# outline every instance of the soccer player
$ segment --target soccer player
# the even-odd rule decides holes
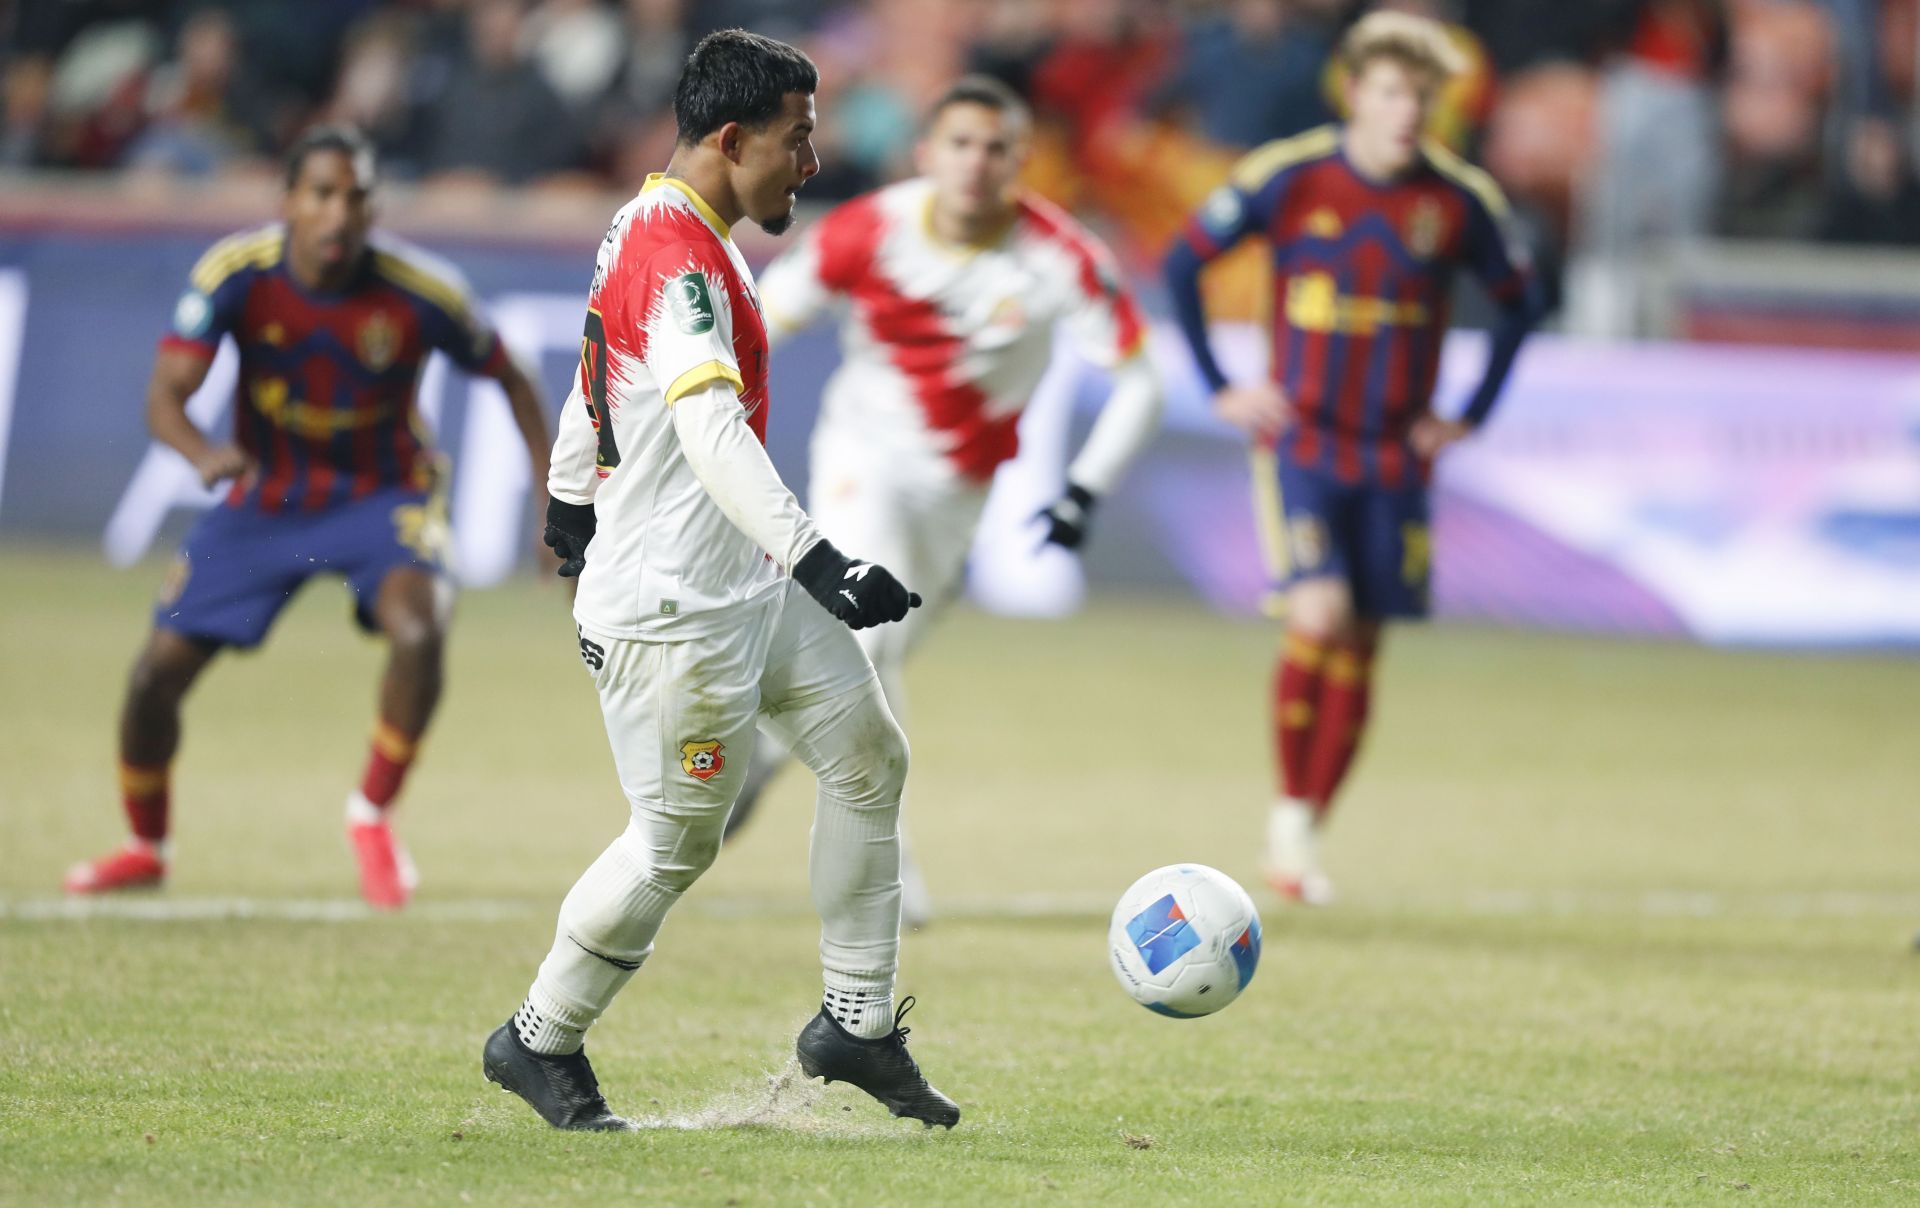
[[[413,889],[412,866],[389,826],[389,814],[441,694],[443,645],[453,596],[444,561],[447,527],[436,462],[415,410],[415,387],[428,354],[438,348],[465,370],[500,382],[539,475],[545,477],[548,439],[541,399],[449,267],[395,240],[370,232],[375,165],[370,143],[349,127],[322,127],[301,138],[288,156],[282,222],[217,242],[194,267],[158,352],[147,395],[147,418],[155,437],[184,455],[208,486],[230,480],[226,497],[190,530],[154,610],[152,635],[133,668],[120,722],[120,785],[133,836],[124,846],[67,874],[66,890],[82,894],[159,885],[167,872],[171,766],[180,742],[182,698],[221,650],[257,647],[292,594],[317,573],[343,576],[354,594],[356,622],[389,645],[370,749],[360,785],[346,798],[347,829],[366,901],[381,909],[402,907]],[[198,431],[185,412],[223,338],[235,340],[240,357],[234,444]]]
[[[1425,19],[1383,12],[1356,23],[1340,48],[1348,73],[1346,122],[1265,146],[1243,159],[1171,248],[1166,267],[1175,312],[1220,414],[1253,437],[1253,474],[1275,586],[1285,590],[1285,633],[1273,688],[1273,721],[1281,794],[1270,813],[1266,870],[1277,893],[1310,904],[1330,900],[1331,888],[1318,862],[1317,833],[1355,755],[1367,719],[1371,673],[1385,620],[1425,616],[1428,606],[1429,544],[1427,484],[1434,458],[1487,420],[1522,343],[1542,311],[1522,253],[1506,229],[1507,207],[1492,179],[1421,136],[1434,95],[1458,63],[1442,27]],[[1272,255],[1274,293],[1270,381],[1232,384],[1219,368],[1208,338],[1199,281],[1201,266],[1250,236],[1266,240]],[[1440,418],[1430,407],[1455,271],[1463,266],[1477,277],[1500,308],[1485,374],[1459,420]]]
[[[583,1050],[583,1035],[650,954],[665,914],[716,857],[758,717],[800,754],[820,783],[809,870],[822,921],[823,1004],[795,1045],[806,1076],[851,1082],[899,1114],[952,1127],[960,1110],[927,1082],[906,1049],[900,1020],[914,1000],[893,1004],[900,915],[898,807],[909,756],[869,661],[848,630],[900,621],[920,600],[883,567],[851,559],[826,540],[780,480],[763,448],[769,398],[765,329],[752,277],[729,232],[744,218],[777,235],[791,224],[796,191],[820,168],[813,147],[815,66],[795,48],[737,29],[706,36],[686,62],[673,99],[679,139],[669,165],[617,214],[599,251],[589,297],[579,376],[564,408],[551,468],[548,540],[580,581],[575,607],[580,655],[595,683],[631,821],[562,901],[555,940],[519,1010],[485,1042],[482,1071],[560,1129],[626,1129],[608,1108]]]
[[[1088,360],[1112,372],[1112,391],[1088,440],[1068,470],[1064,494],[1045,514],[1045,539],[1070,550],[1081,546],[1093,511],[1156,431],[1161,403],[1160,387],[1144,348],[1145,325],[1105,246],[1063,211],[1016,186],[1029,149],[1031,115],[1014,91],[989,77],[971,76],[954,83],[932,106],[915,153],[919,176],[845,203],[825,216],[763,274],[762,295],[774,344],[836,307],[842,318],[842,363],[827,385],[811,446],[811,502],[823,532],[898,569],[927,595],[928,607],[902,623],[861,633],[897,720],[905,717],[903,663],[941,608],[960,592],[966,561],[996,468],[1016,454],[1018,419],[1050,363],[1056,327],[1064,327]],[[787,756],[773,743],[761,742],[728,829],[740,826]],[[929,915],[927,896],[909,860],[902,863],[907,918],[917,924]]]

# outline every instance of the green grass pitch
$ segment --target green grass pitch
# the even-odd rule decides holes
[[[803,868],[810,786],[790,779],[669,921],[655,957],[590,1039],[612,1105],[657,1125],[635,1136],[563,1136],[479,1078],[480,1041],[515,1005],[548,941],[559,897],[625,818],[560,591],[527,581],[462,600],[447,700],[400,815],[425,880],[415,908],[395,918],[360,913],[338,816],[364,750],[380,650],[351,632],[341,589],[315,584],[259,655],[226,659],[191,700],[176,782],[176,878],[143,917],[62,917],[61,870],[119,838],[111,759],[113,711],[158,573],[13,548],[0,567],[0,1203],[574,1203],[634,1196],[685,1204],[1669,1203],[1920,1202],[1920,960],[1906,950],[1920,919],[1920,662],[1874,657],[1792,657],[1436,627],[1391,637],[1373,737],[1329,840],[1340,904],[1319,914],[1283,909],[1258,887],[1256,844],[1268,790],[1263,714],[1272,632],[1182,603],[1107,600],[1066,624],[955,615],[914,668],[909,822],[945,918],[905,944],[902,989],[918,995],[913,1049],[968,1114],[951,1135],[895,1121],[855,1092],[793,1083],[786,1059],[819,991]],[[1104,965],[1105,909],[1139,872],[1178,859],[1212,862],[1254,888],[1267,926],[1263,965],[1241,1001],[1204,1022],[1162,1020],[1125,1000]]]

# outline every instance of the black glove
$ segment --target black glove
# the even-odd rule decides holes
[[[1085,540],[1096,498],[1091,492],[1077,485],[1069,484],[1062,498],[1050,507],[1041,511],[1036,518],[1046,520],[1049,527],[1043,540],[1069,550],[1077,550]]]
[[[882,566],[847,558],[824,538],[811,548],[793,568],[793,577],[831,614],[854,631],[904,619],[909,609],[922,605],[921,596],[910,591]]]
[[[596,531],[596,515],[592,504],[571,504],[550,496],[543,541],[562,561],[557,573],[562,577],[572,578],[579,575],[584,567],[585,552]]]

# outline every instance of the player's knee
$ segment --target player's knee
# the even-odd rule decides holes
[[[127,698],[128,707],[136,712],[158,708],[170,708],[178,705],[194,679],[197,669],[149,650],[137,660],[129,676]]]
[[[561,932],[586,951],[602,958],[622,962],[642,963],[651,952],[650,929],[629,908],[624,896],[585,896],[571,892],[562,903],[559,922]]]
[[[910,751],[904,733],[886,710],[876,708],[863,717],[852,729],[853,740],[846,752],[821,780],[822,786],[850,805],[863,808],[896,808],[904,789],[910,762]]]
[[[442,658],[444,646],[444,632],[435,618],[429,613],[409,610],[387,618],[383,627],[393,653],[396,657],[422,669],[437,669]]]
[[[1311,582],[1298,586],[1289,593],[1287,605],[1287,627],[1290,632],[1316,642],[1327,642],[1341,639],[1353,625],[1354,620],[1350,601],[1345,592],[1332,583]]]
[[[658,824],[648,830],[656,836],[648,841],[631,829],[619,840],[630,862],[639,869],[642,882],[655,891],[674,896],[684,893],[715,862],[722,843],[725,817],[716,815],[686,819],[674,827],[662,829]]]

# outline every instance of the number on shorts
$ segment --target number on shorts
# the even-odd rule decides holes
[[[1424,583],[1429,574],[1431,562],[1431,534],[1428,525],[1415,522],[1403,524],[1401,533],[1402,547],[1402,578],[1410,587]]]

